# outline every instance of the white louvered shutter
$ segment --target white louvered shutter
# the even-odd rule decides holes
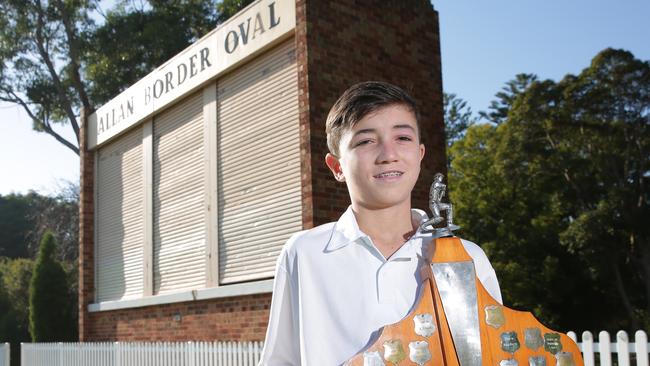
[[[96,265],[97,301],[117,300],[142,296],[143,286],[144,200],[142,134],[142,128],[137,128],[112,142],[97,151],[96,213]]]
[[[289,40],[220,80],[218,84],[218,189],[219,277],[222,284],[248,280],[272,277],[277,256],[282,246],[291,234],[302,229],[297,73],[293,40]]]
[[[154,294],[163,294],[185,289],[204,288],[206,280],[206,261],[204,183],[204,149],[202,92],[194,94],[154,118],[153,129],[153,262]]]

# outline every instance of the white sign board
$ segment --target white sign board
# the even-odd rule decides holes
[[[292,32],[295,27],[295,0],[259,0],[242,11],[130,87],[89,116],[87,134],[89,149],[97,147],[182,97],[206,82],[218,76],[240,62],[270,45]]]

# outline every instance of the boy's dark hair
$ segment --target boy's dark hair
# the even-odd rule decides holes
[[[419,112],[412,97],[400,88],[387,82],[375,81],[368,81],[353,85],[344,92],[334,104],[330,110],[326,122],[327,145],[331,154],[339,158],[339,145],[342,135],[363,118],[369,114],[383,107],[391,105],[402,105],[408,108],[415,116],[418,129],[418,140],[420,135],[419,120]]]

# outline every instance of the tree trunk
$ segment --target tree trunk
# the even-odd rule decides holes
[[[621,301],[628,315],[631,320],[633,329],[639,329],[639,322],[628,296],[623,283],[618,263],[614,263],[614,270],[615,284],[618,292],[620,296]]]
[[[40,55],[48,70],[59,96],[60,102],[70,122],[76,137],[77,143],[79,142],[79,127],[76,118],[72,109],[72,104],[67,96],[66,91],[57,73],[53,63],[47,50],[44,43],[47,41],[43,39],[43,32],[44,22],[43,18],[44,14],[39,2],[36,8],[38,13],[36,31],[35,29],[36,38],[35,42]]]

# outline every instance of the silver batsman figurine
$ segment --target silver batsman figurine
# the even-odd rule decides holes
[[[429,202],[429,206],[432,213],[431,219],[421,224],[420,228],[422,232],[433,232],[435,237],[453,236],[452,231],[459,229],[460,227],[453,224],[453,208],[451,203],[443,203],[442,200],[445,194],[447,186],[443,182],[445,176],[441,173],[436,173],[430,189]],[[445,227],[436,228],[435,226],[445,220],[440,211],[447,211],[446,219],[447,224]]]

